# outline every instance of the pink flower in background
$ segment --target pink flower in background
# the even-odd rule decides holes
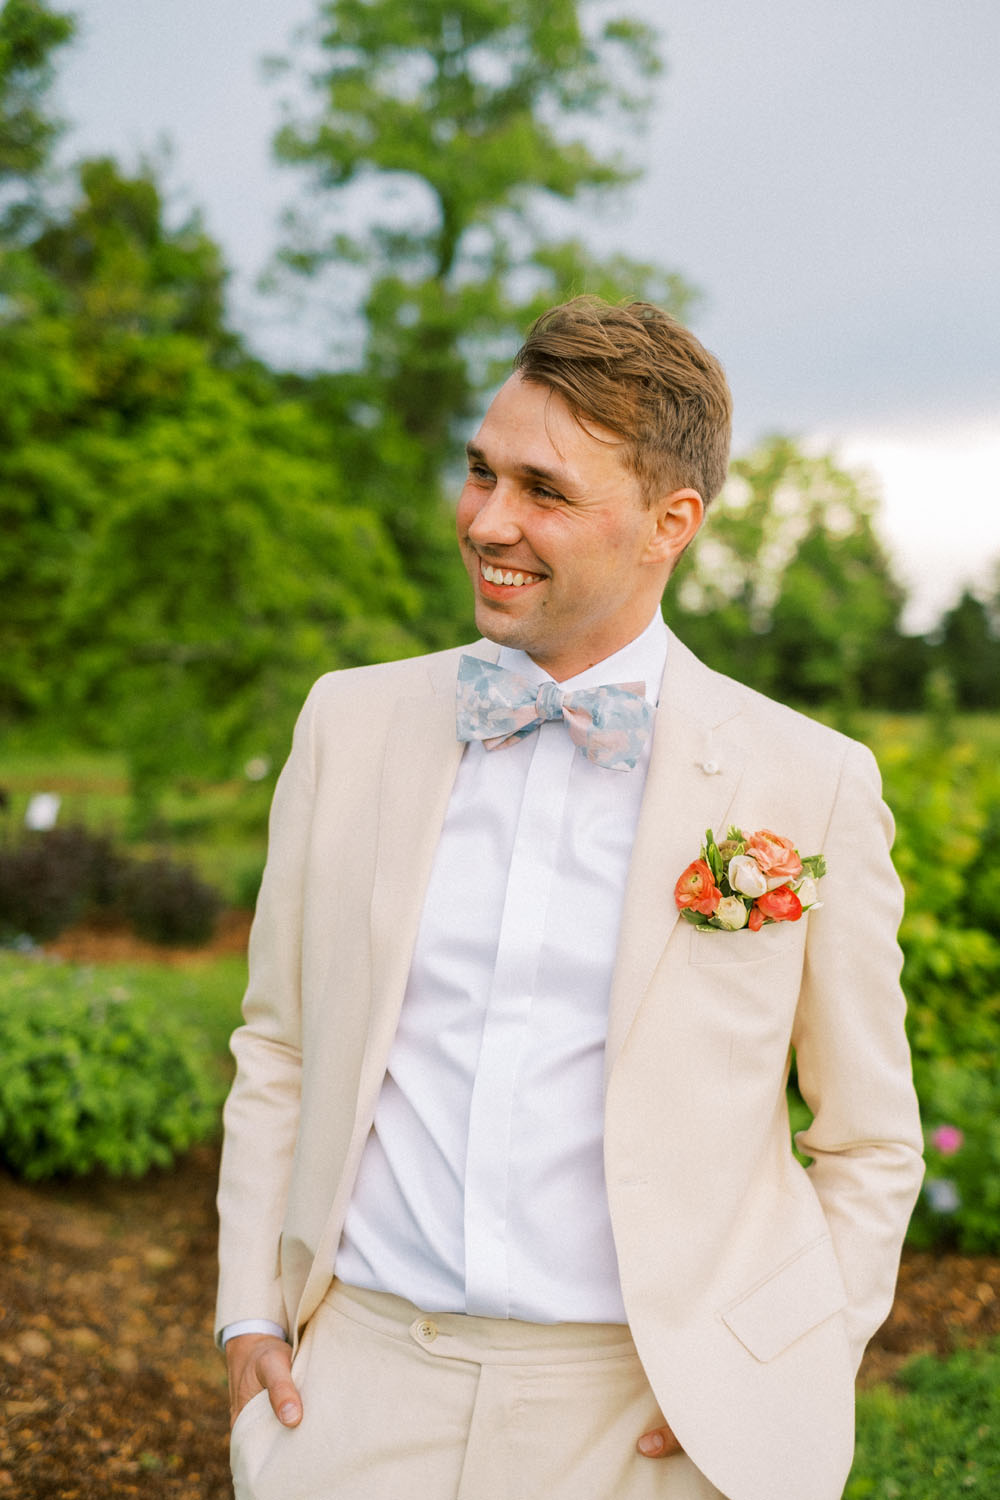
[[[931,1134],[931,1144],[941,1155],[946,1157],[956,1155],[964,1143],[964,1135],[961,1129],[953,1125],[946,1125],[938,1126]]]

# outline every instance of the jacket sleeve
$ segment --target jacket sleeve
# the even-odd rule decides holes
[[[277,783],[270,816],[268,854],[249,943],[249,981],[243,1004],[244,1023],[230,1041],[238,1070],[224,1110],[224,1139],[218,1196],[220,1276],[215,1329],[243,1319],[267,1319],[288,1328],[278,1272],[278,1249],[299,1122],[301,1075],[301,941],[305,874],[314,800],[315,770],[314,737],[315,689],[302,711],[295,729],[291,753]]]
[[[902,1242],[923,1174],[921,1129],[904,1026],[905,1002],[899,981],[902,957],[896,938],[903,907],[903,890],[890,860],[893,820],[881,797],[881,784],[874,758],[866,748],[853,743],[847,752],[824,843],[828,871],[819,888],[824,907],[810,913],[804,978],[793,1034],[800,1090],[815,1118],[796,1140],[801,1151],[813,1159],[808,1172],[827,1219],[848,1294],[847,1327],[855,1363],[891,1308]]]

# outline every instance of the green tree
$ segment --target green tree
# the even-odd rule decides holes
[[[34,197],[37,178],[48,163],[51,148],[60,131],[60,125],[42,108],[52,76],[51,54],[73,36],[74,22],[69,15],[54,12],[40,0],[7,0],[0,9],[0,229],[6,238],[24,221],[27,202]]]
[[[151,167],[129,177],[108,159],[82,164],[78,199],[46,223],[24,251],[17,312],[0,331],[15,379],[14,399],[0,416],[7,440],[0,452],[0,516],[12,539],[1,566],[5,602],[0,673],[0,706],[8,716],[63,713],[77,727],[126,751],[142,814],[150,816],[165,783],[185,775],[227,775],[250,753],[280,758],[296,708],[312,680],[325,668],[420,650],[420,599],[383,524],[355,502],[343,481],[336,436],[277,376],[248,358],[224,323],[222,258],[196,218],[173,228],[165,222],[161,190]]]
[[[48,53],[72,28],[41,6],[11,0],[0,12],[0,183],[13,182],[32,213],[6,214],[0,223],[6,252],[0,271],[0,353],[6,382],[0,412],[0,595],[0,721],[45,715],[126,751],[137,798],[149,815],[165,782],[189,775],[229,775],[248,754],[281,758],[295,711],[312,679],[325,668],[415,652],[425,644],[420,596],[382,522],[360,505],[343,480],[337,433],[302,396],[306,382],[282,379],[248,356],[225,322],[225,266],[197,216],[170,224],[156,170],[148,164],[130,175],[109,158],[85,161],[76,170],[76,194],[47,204],[40,183],[56,128],[44,113]]]
[[[179,358],[157,339],[186,338],[215,358],[238,351],[238,341],[224,324],[224,290],[227,275],[218,246],[205,232],[197,212],[178,226],[167,226],[156,170],[147,162],[134,174],[125,174],[113,159],[100,157],[79,164],[79,195],[69,211],[48,222],[32,243],[33,257],[61,289],[80,351],[93,353],[92,396],[94,404],[129,416],[140,392],[151,388],[150,367],[164,362],[166,389]]]
[[[1000,707],[1000,634],[995,613],[986,602],[967,587],[957,602],[943,617],[932,641],[935,666],[946,671],[951,680],[959,707],[969,710],[995,710]]]
[[[830,454],[809,455],[788,437],[773,437],[748,456],[734,460],[728,485],[711,510],[703,534],[679,568],[667,596],[666,615],[686,640],[714,665],[778,696],[813,704],[836,702],[847,712],[860,701],[878,701],[883,692],[885,659],[897,646],[904,597],[873,524],[878,500],[863,479],[841,468]]]
[[[73,35],[73,20],[34,0],[7,0],[0,8],[0,367],[3,371],[3,399],[0,403],[0,583],[0,719],[45,704],[48,690],[38,662],[57,631],[52,611],[65,571],[65,539],[84,501],[86,485],[70,460],[51,446],[43,454],[33,449],[33,435],[40,420],[58,425],[58,414],[72,408],[78,387],[66,327],[53,317],[56,293],[26,247],[39,222],[52,147],[61,127],[44,108],[52,74],[52,54]],[[47,492],[39,499],[38,484]]]
[[[149,421],[126,441],[105,442],[102,502],[66,600],[67,637],[76,663],[72,699],[96,736],[110,724],[114,742],[128,753],[134,792],[144,817],[152,816],[164,784],[186,777],[227,777],[250,755],[281,763],[295,713],[319,671],[419,651],[420,600],[378,518],[354,505],[323,431],[308,408],[270,387],[253,394],[228,375],[203,365],[183,410]]]
[[[429,596],[442,602],[440,639],[455,639],[455,611],[466,612],[464,588],[451,564],[451,523],[441,497],[442,479],[486,389],[495,382],[531,319],[552,302],[582,290],[614,295],[644,295],[683,312],[692,294],[679,278],[618,256],[602,262],[573,239],[550,231],[554,204],[607,212],[615,194],[635,176],[618,153],[597,148],[594,124],[625,116],[633,132],[642,119],[645,86],[660,68],[649,27],[621,18],[599,20],[593,0],[475,0],[324,0],[317,13],[322,65],[311,73],[319,104],[310,119],[290,119],[275,140],[279,159],[308,168],[316,190],[284,259],[299,271],[334,271],[341,302],[338,325],[351,331],[339,354],[343,370],[323,383],[323,400],[349,428],[352,480],[383,517]]]
[[[94,517],[108,496],[109,445],[156,411],[183,409],[194,369],[233,342],[221,325],[223,272],[216,248],[193,222],[172,233],[163,228],[159,192],[149,170],[127,179],[111,161],[95,161],[79,168],[79,194],[66,210],[48,210],[4,264],[5,315],[0,321],[0,354],[5,374],[5,399],[0,412],[0,524],[7,540],[0,559],[0,587],[4,600],[0,662],[0,715],[15,716],[52,709],[64,674],[58,665],[63,648],[63,602],[87,545]]]

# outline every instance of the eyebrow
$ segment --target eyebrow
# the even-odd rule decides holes
[[[562,492],[572,493],[576,487],[569,474],[564,471],[548,469],[529,464],[518,465],[515,472],[520,477],[536,481]],[[492,466],[483,450],[472,441],[466,444],[467,457],[471,461],[479,461],[492,470]]]

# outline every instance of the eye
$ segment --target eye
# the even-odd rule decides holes
[[[478,481],[488,483],[493,482],[495,477],[490,469],[486,465],[479,461],[470,461],[468,468],[469,477]]]

